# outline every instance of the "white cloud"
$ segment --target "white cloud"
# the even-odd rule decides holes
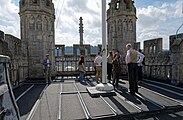
[[[5,32],[5,34],[11,34],[19,38],[20,34],[20,28],[19,30],[20,26],[19,17],[18,13],[19,7],[15,5],[15,4],[10,1],[12,0],[3,0],[2,2],[1,0],[0,9],[0,30]]]
[[[178,26],[182,24],[182,18],[183,16],[181,12],[182,8],[182,1],[180,0],[173,3],[164,3],[159,6],[148,6],[144,8],[137,8],[137,18],[138,16],[137,25],[137,41],[144,42],[142,41],[147,40],[162,37],[163,39],[163,47],[164,49],[168,49],[169,45],[169,36],[175,33],[178,27]]]

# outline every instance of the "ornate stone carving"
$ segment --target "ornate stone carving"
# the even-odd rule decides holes
[[[35,19],[33,15],[31,15],[29,21],[29,29],[34,30],[35,28]]]

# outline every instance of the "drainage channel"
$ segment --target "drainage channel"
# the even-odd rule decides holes
[[[95,116],[93,116],[93,119],[96,119],[108,117],[112,117],[118,115],[118,113],[114,107],[112,107],[112,106],[105,98],[100,95],[98,99],[99,99],[103,102],[105,107],[109,110],[110,110],[110,112],[112,113],[103,115],[99,116],[101,115]],[[86,83],[86,84],[91,87],[91,86],[88,82],[87,80]]]
[[[58,120],[69,119],[95,119],[107,117],[114,116],[118,115],[114,108],[101,96],[98,98],[91,98],[91,96],[87,93],[89,92],[84,92],[80,90],[78,85],[74,82],[72,83],[71,83],[75,89],[75,91],[65,92],[63,90],[64,83],[61,83],[60,86],[60,93],[58,99],[58,105],[59,105],[58,109],[57,118]]]
[[[75,91],[65,92],[63,90],[64,83],[61,83],[60,86],[60,91],[58,99],[58,106],[59,104],[58,111],[57,120],[64,120],[65,118],[70,119],[89,119],[90,117],[90,115],[87,109],[81,96],[81,94],[77,87],[75,83],[70,83],[75,89]],[[78,104],[79,101],[79,106]],[[84,113],[84,117],[83,115]],[[64,104],[65,103],[67,104]],[[70,113],[67,113],[68,112]]]

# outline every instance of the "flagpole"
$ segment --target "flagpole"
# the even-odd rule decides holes
[[[115,95],[114,86],[112,84],[108,83],[107,82],[107,52],[106,37],[106,0],[102,0],[102,54],[103,52],[102,57],[102,81],[99,85],[98,83],[95,87],[88,87],[86,88],[90,95],[93,96],[102,96],[100,95],[110,96]]]
[[[108,83],[107,82],[107,52],[106,37],[106,31],[107,33],[106,28],[106,0],[102,0],[102,83],[96,85],[96,89],[99,91],[107,91],[107,93],[111,93],[108,91],[112,91],[114,88],[112,84]],[[110,92],[113,93],[115,92]]]
[[[106,37],[106,0],[102,0],[102,83],[107,83],[107,52]]]

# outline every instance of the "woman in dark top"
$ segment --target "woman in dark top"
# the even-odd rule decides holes
[[[84,56],[82,56],[80,57],[79,66],[79,78],[80,82],[84,82],[84,76],[85,72],[86,72],[84,63],[85,61],[84,60]]]
[[[118,87],[119,77],[121,70],[120,61],[119,57],[120,58],[119,54],[117,53],[115,53],[113,63],[112,61],[113,69],[113,80],[112,85],[113,83],[114,87]]]

